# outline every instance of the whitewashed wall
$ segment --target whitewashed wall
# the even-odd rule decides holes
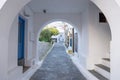
[[[111,46],[110,44],[111,52],[110,50],[111,54],[110,53],[111,61],[111,80],[119,80],[120,78],[120,73],[119,75],[120,71],[119,69],[120,65],[119,61],[120,57],[120,53],[119,55],[120,52],[120,48],[119,50],[120,44],[120,39],[119,35],[120,33],[120,29],[119,25],[120,23],[120,19],[119,21],[120,17],[119,15],[120,13],[120,8],[117,2],[116,1],[120,2],[117,0],[105,0],[107,1],[101,0],[98,2],[98,0],[92,0],[92,2],[94,2],[104,13],[107,18],[108,21],[111,29],[112,37]]]
[[[25,29],[25,52],[24,50],[25,56],[25,65],[27,66],[31,66],[32,65],[32,61],[33,61],[35,57],[33,56],[36,54],[33,53],[34,41],[34,30],[33,26],[34,28],[33,16],[34,14],[31,9],[27,6],[25,6],[20,12],[18,16],[20,15],[25,18],[26,22]],[[28,15],[30,16],[25,16]]]
[[[35,58],[34,55],[33,51],[34,41],[34,27],[33,29],[34,25],[33,18],[34,13],[32,11],[28,6],[25,6],[23,10],[23,11],[20,11],[23,12],[25,10],[25,12],[28,16],[29,14],[29,17],[24,16],[26,17],[27,25],[26,23],[25,34],[25,55],[26,53],[25,58],[26,58],[25,63],[26,66],[31,66],[32,64],[33,59]],[[22,15],[24,14],[20,13],[22,14]]]
[[[82,14],[77,13],[79,14],[66,14],[68,13],[64,14],[59,14],[45,13],[47,14],[39,13],[35,13],[34,18],[34,28],[35,36],[34,36],[36,40],[36,41],[35,45],[38,45],[38,39],[40,32],[42,29],[44,27],[48,24],[55,21],[63,21],[68,23],[75,27],[75,29],[79,31],[79,28],[81,25],[80,21],[81,23],[80,15]],[[35,49],[38,49],[36,48],[37,46],[34,47],[34,51],[36,51],[33,53],[37,53],[39,51]]]
[[[89,48],[88,50],[89,47],[88,46],[88,40],[89,42],[88,37],[89,32],[87,31],[89,31],[88,28],[89,24],[88,23],[89,19],[88,21],[88,12],[89,14],[88,9],[87,9],[82,13],[81,18],[81,24],[83,24],[79,27],[81,27],[80,30],[80,36],[79,34],[80,38],[79,37],[80,41],[80,42],[78,46],[79,46],[79,55],[80,63],[85,69],[87,64],[86,65],[86,61],[88,53]]]
[[[110,27],[109,27],[108,23],[99,23],[99,12],[102,12],[92,3],[90,3],[89,6],[89,18],[88,16],[89,20],[88,18],[89,22],[89,29],[88,27],[89,31],[89,46],[88,44],[89,48],[89,51],[87,59],[88,61],[87,67],[88,69],[92,69],[94,68],[94,64],[100,64],[102,59],[103,58],[110,57],[106,55],[109,55],[110,51],[110,47],[111,35]]]
[[[9,55],[8,49],[9,31],[11,30],[11,26],[15,17],[23,6],[31,0],[3,0],[7,2],[4,4],[0,4],[1,5],[0,8],[0,26],[3,26],[1,27],[0,28],[0,55],[3,55],[1,56],[0,57],[0,79],[3,80],[8,80],[8,53]],[[93,2],[102,10],[107,18],[111,28],[112,34],[111,51],[111,80],[119,80],[120,78],[120,74],[119,76],[120,71],[119,69],[120,65],[119,60],[120,56],[119,52],[120,54],[120,48],[119,50],[120,44],[120,35],[119,37],[120,31],[120,26],[119,28],[120,21],[119,23],[120,19],[120,8],[116,2],[116,1],[120,2],[117,0],[90,0]]]
[[[86,66],[87,69],[92,69],[94,68],[94,64],[98,64],[101,63],[101,59],[107,57],[109,57],[110,49],[111,33],[110,28],[108,24],[109,23],[99,23],[99,12],[102,12],[92,3],[90,3],[88,7],[89,8],[85,10],[82,15],[82,26],[81,30],[82,28],[81,35],[82,33],[81,38],[81,45],[82,43],[80,50],[81,48],[80,58],[81,60],[79,61],[84,61],[81,63],[85,65],[83,66]]]
[[[37,13],[34,15],[34,19],[35,25],[34,24],[35,30],[34,28],[35,32],[34,30],[36,36],[34,37],[37,39],[39,33],[42,28],[47,24],[53,21],[60,20],[66,21],[67,22],[71,24],[75,24],[73,26],[75,25],[75,27],[77,30],[79,34],[79,51],[78,51],[79,53],[80,63],[83,67],[87,67],[88,69],[92,69],[94,68],[94,64],[99,63],[101,62],[101,58],[102,58],[107,55],[110,51],[110,47],[109,43],[110,45],[111,35],[109,25],[107,23],[101,24],[103,23],[99,23],[99,13],[100,11],[94,4],[90,3],[88,7],[88,9],[87,9],[81,14],[50,14],[49,13],[43,14]],[[34,47],[34,51],[36,48],[37,47]],[[35,51],[34,53],[36,53]],[[37,43],[36,44],[37,46]]]
[[[18,55],[17,57],[18,49],[18,45],[17,47],[18,41],[18,26],[17,28],[18,24],[18,17],[16,17],[13,24],[12,25],[12,26],[9,36],[10,34],[9,39],[9,43],[8,50],[9,54],[8,59],[8,66],[9,64],[8,70],[10,70],[16,67],[17,67],[17,59]],[[11,46],[12,46],[12,47],[11,48]]]
[[[79,60],[78,62],[80,67],[79,67],[81,72],[88,78],[88,76],[90,80],[91,80],[95,79],[90,75],[88,70],[94,68],[94,64],[98,64],[101,63],[101,59],[104,57],[109,57],[110,48],[111,34],[110,28],[108,24],[109,23],[99,23],[99,12],[102,12],[92,3],[90,3],[87,7],[89,8],[85,10],[84,10],[81,16],[82,18],[81,17],[81,22],[82,26],[80,28],[80,32],[79,39],[80,37],[79,41],[80,39],[79,48]]]
[[[17,15],[12,25],[12,27],[9,35],[9,39],[8,52],[9,52],[8,57],[8,75],[9,75],[8,79],[11,80],[18,79],[16,78],[20,77],[21,74],[22,76],[22,67],[19,67],[17,66],[18,62],[17,64],[18,56],[18,17]],[[18,74],[17,76],[13,76],[17,74]]]
[[[27,7],[23,8],[20,12],[19,15],[18,14],[16,17],[12,25],[12,27],[10,31],[9,37],[9,41],[8,52],[9,52],[8,57],[8,66],[9,76],[9,80],[15,80],[19,77],[22,76],[22,67],[21,67],[17,65],[18,63],[18,16],[20,15],[21,16],[24,18],[25,18],[26,22],[25,29],[25,52],[24,50],[25,56],[25,65],[27,66],[31,66],[32,64],[32,62],[34,58],[33,52],[31,51],[33,51],[32,48],[33,50],[34,39],[31,38],[34,33],[33,30],[33,16],[32,18],[33,14],[32,11],[28,8],[30,7],[25,6]],[[23,12],[26,11],[26,13],[30,15],[30,17],[26,17]],[[15,77],[16,74],[20,74],[18,75]]]

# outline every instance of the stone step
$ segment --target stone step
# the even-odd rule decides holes
[[[101,64],[96,64],[95,67],[95,71],[97,72],[108,79],[110,79],[110,68]]]
[[[94,76],[100,80],[110,80],[106,78],[94,70],[90,70],[88,71],[94,75]]]
[[[110,61],[110,58],[103,58],[103,60]]]
[[[110,68],[110,59],[108,58],[103,58],[102,60],[102,64]]]

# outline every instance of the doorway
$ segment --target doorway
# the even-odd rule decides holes
[[[24,66],[24,44],[25,30],[25,19],[19,16],[18,21],[18,66]]]

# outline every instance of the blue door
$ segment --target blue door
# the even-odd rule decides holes
[[[18,22],[19,22],[18,25],[18,60],[24,60],[24,41],[25,27],[25,20],[21,17],[19,17]]]

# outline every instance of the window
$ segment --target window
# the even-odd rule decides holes
[[[107,21],[103,13],[99,13],[99,22],[102,23],[107,23]]]

